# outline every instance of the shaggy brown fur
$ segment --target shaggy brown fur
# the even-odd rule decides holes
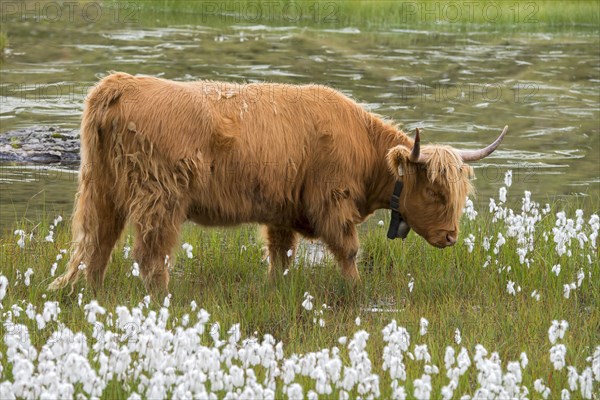
[[[471,189],[469,178],[472,169],[464,165],[454,149],[446,146],[423,146],[422,153],[430,155],[427,164],[412,164],[407,159],[414,142],[394,126],[367,112],[353,101],[333,89],[314,85],[252,84],[242,85],[203,81],[186,83],[115,73],[101,80],[88,94],[81,129],[82,161],[73,224],[74,250],[66,273],[51,284],[54,289],[75,283],[83,271],[94,290],[101,287],[109,256],[127,221],[133,222],[137,232],[134,256],[139,263],[145,285],[150,292],[167,290],[171,252],[178,239],[180,225],[187,219],[210,227],[254,222],[265,225],[271,264],[269,276],[289,264],[288,249],[294,251],[299,235],[323,240],[338,260],[343,275],[355,281],[359,278],[356,261],[359,244],[356,226],[376,210],[387,207],[396,179],[405,181],[400,210],[411,227],[432,244],[442,247],[447,244],[447,235],[456,235],[465,197]]]

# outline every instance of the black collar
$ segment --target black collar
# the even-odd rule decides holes
[[[391,197],[390,203],[391,213],[391,218],[389,228],[387,234],[387,239],[393,239],[398,238],[405,239],[410,231],[410,227],[404,220],[402,216],[399,211],[399,207],[400,195],[404,184],[400,181],[396,181],[393,193]]]

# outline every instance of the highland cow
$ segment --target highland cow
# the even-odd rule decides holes
[[[50,285],[54,290],[75,283],[83,272],[94,290],[101,288],[111,252],[128,221],[134,225],[136,232],[134,258],[138,261],[145,286],[150,292],[167,290],[172,251],[178,240],[180,227],[187,219],[206,226],[228,226],[255,222],[264,226],[270,263],[268,273],[271,278],[290,263],[300,236],[322,240],[336,258],[343,276],[355,281],[360,278],[356,263],[359,244],[356,226],[377,210],[390,208],[390,199],[398,182],[402,183],[394,211],[401,215],[404,223],[433,245],[441,248],[455,244],[458,236],[459,219],[471,186],[472,168],[464,162],[482,159],[495,150],[506,133],[506,127],[494,143],[481,150],[462,151],[443,145],[420,145],[418,133],[414,141],[394,125],[365,110],[354,101],[333,89],[324,86],[263,83],[241,85],[210,81],[178,82],[156,78],[114,73],[101,80],[88,94],[81,126],[81,164],[78,190],[72,224],[74,247],[67,271]]]

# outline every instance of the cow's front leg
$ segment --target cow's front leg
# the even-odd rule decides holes
[[[297,233],[289,229],[267,226],[263,233],[267,242],[269,261],[268,275],[270,280],[272,280],[286,269],[294,259],[295,255],[298,238]]]
[[[358,234],[355,225],[348,221],[336,231],[334,230],[322,237],[335,257],[341,269],[342,276],[350,281],[355,282],[360,281],[360,276],[356,264],[359,245]]]
[[[154,296],[156,300],[162,301],[162,297],[168,294],[169,269],[174,263],[172,251],[179,238],[179,229],[184,220],[183,207],[175,207],[170,204],[165,206],[159,202],[150,207],[135,211],[139,218],[136,227],[136,243],[134,249],[134,257],[138,262],[146,290]]]

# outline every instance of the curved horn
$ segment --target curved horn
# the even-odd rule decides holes
[[[493,143],[482,149],[474,150],[459,150],[459,154],[464,162],[471,161],[477,161],[486,157],[490,155],[499,145],[508,131],[508,126],[505,126],[502,132],[499,136]]]
[[[415,163],[421,162],[424,161],[420,159],[420,133],[419,128],[416,128],[416,132],[412,151],[409,157],[409,161]]]

